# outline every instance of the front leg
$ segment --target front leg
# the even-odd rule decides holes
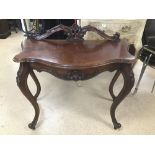
[[[110,84],[109,89],[110,95],[112,96],[113,100],[117,97],[114,95],[113,89],[114,85],[121,73],[121,71],[119,70],[117,70]]]
[[[39,81],[36,76],[33,70],[31,68],[30,74],[35,83],[37,87],[37,90],[35,95],[33,96],[36,98],[36,100],[39,95],[41,91],[41,87]]]
[[[33,121],[29,124],[29,128],[34,129],[35,129],[35,127],[37,123],[39,115],[40,110],[39,109],[38,102],[37,104],[36,98],[37,97],[33,96],[28,87],[27,81],[28,77],[28,76],[31,72],[31,67],[30,69],[29,63],[20,63],[20,65],[19,69],[17,73],[17,84],[19,88],[26,98],[29,100],[33,107],[35,111],[35,115]]]
[[[129,64],[122,64],[121,68],[116,72],[115,77],[112,81],[110,85],[110,89],[111,91],[112,93],[111,93],[113,98],[113,102],[111,106],[110,111],[111,116],[114,127],[114,129],[117,129],[121,127],[121,124],[117,122],[115,115],[115,112],[117,107],[120,103],[130,92],[134,84],[135,78],[134,80],[134,75],[132,70],[132,66]],[[113,93],[113,90],[112,91],[111,89],[113,89],[113,87],[114,83],[118,77],[119,73],[121,73],[123,75],[124,83],[123,87],[118,95],[119,96],[115,96]]]

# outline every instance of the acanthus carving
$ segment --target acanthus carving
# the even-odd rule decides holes
[[[90,72],[85,70],[86,71],[80,70],[64,70],[60,71],[56,69],[52,68],[53,69],[39,68],[35,68],[36,70],[40,72],[43,71],[47,72],[58,78],[65,80],[74,80],[72,81],[86,80],[91,78],[102,72],[101,70],[94,70]]]
[[[21,63],[19,67],[19,71],[18,69],[17,74],[16,81],[19,86],[20,81],[21,83],[22,75],[23,70],[24,72],[24,67],[22,63]]]
[[[96,33],[105,39],[113,41],[119,41],[120,34],[116,32],[113,36],[110,36],[105,33],[105,31],[102,31],[98,29],[97,28],[90,25],[89,25],[82,27],[76,24],[74,24],[70,27],[60,24],[60,25],[54,27],[48,30],[44,34],[40,35],[37,33],[28,33],[27,36],[34,39],[39,40],[45,39],[56,32],[60,31],[64,31],[64,32],[67,36],[67,40],[71,40],[69,41],[76,40],[84,40],[83,38],[87,31],[91,31]]]
[[[90,79],[103,72],[104,71],[109,71],[111,72],[117,69],[118,67],[119,69],[120,64],[110,64],[103,66],[93,68],[79,69],[73,69],[57,68],[46,65],[44,65],[40,63],[39,63],[34,62],[30,64],[31,68],[35,69],[36,71],[40,72],[44,71],[49,73],[58,78],[65,80],[74,80],[72,81],[86,80]]]
[[[65,80],[74,80],[72,81],[86,80],[91,78],[97,75],[105,70],[106,69],[102,67],[91,69],[60,69],[48,66],[43,65],[36,63],[31,63],[31,67],[39,72],[40,72],[44,71],[49,73],[58,78]]]

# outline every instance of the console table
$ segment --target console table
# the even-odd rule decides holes
[[[89,25],[84,27],[81,27],[76,24],[72,25],[74,26],[68,27],[63,25],[59,25],[49,30],[44,34],[40,35],[35,33],[27,33],[27,37],[22,43],[22,52],[15,56],[13,60],[21,65],[17,73],[17,84],[19,88],[32,105],[35,111],[35,115],[33,121],[29,124],[29,128],[34,129],[37,123],[39,115],[40,110],[37,102],[37,98],[40,94],[41,88],[40,84],[33,70],[36,70],[40,72],[43,71],[47,72],[61,79],[66,80],[72,80],[76,81],[81,80],[87,80],[94,77],[99,74],[105,71],[116,72],[109,86],[109,91],[112,98],[113,102],[110,109],[110,113],[115,130],[121,127],[121,124],[117,122],[115,115],[116,108],[124,98],[128,95],[132,88],[134,84],[134,75],[132,70],[132,66],[135,61],[135,57],[129,53],[129,46],[126,40],[119,40],[119,33],[116,33],[112,36],[105,34],[105,32],[98,29],[94,27]],[[121,73],[123,75],[124,83],[123,87],[117,96],[114,94],[113,89],[114,85]],[[51,40],[45,39],[54,33],[63,30],[68,37],[66,40]],[[92,31],[103,37],[106,40],[84,40],[83,37],[87,31]],[[37,87],[36,95],[32,95],[28,87],[27,80],[29,75],[31,76]]]

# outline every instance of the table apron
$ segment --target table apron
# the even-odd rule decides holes
[[[129,65],[131,64],[117,63],[109,64],[102,66],[95,67],[89,68],[74,69],[66,68],[51,67],[51,66],[44,65],[40,63],[32,62],[34,63],[29,63],[31,68],[38,71],[39,72],[43,72],[41,71],[47,72],[58,78],[62,79],[63,80],[74,80],[72,81],[86,80],[90,79],[101,73],[105,71],[109,71],[112,72],[116,70],[118,70],[125,65]]]

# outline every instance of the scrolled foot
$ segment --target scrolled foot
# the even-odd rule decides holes
[[[37,125],[33,122],[32,121],[29,125],[28,123],[28,127],[31,129],[35,130],[36,126]]]
[[[121,124],[119,123],[113,123],[114,127],[114,129],[118,129],[121,128]]]

